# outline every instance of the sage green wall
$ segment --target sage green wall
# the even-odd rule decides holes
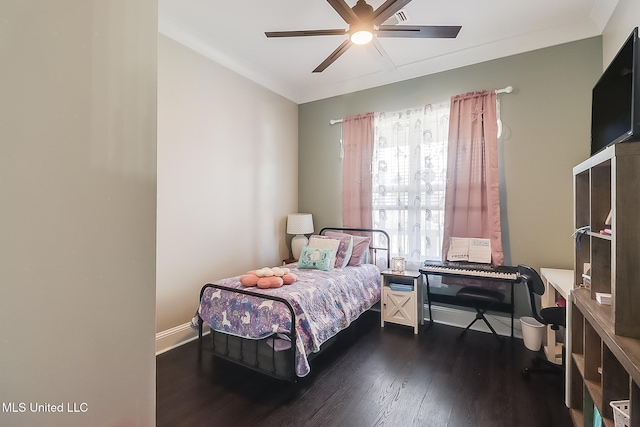
[[[596,37],[384,86],[300,105],[299,112],[299,210],[313,213],[316,231],[325,226],[341,224],[341,162],[339,154],[340,125],[329,126],[329,120],[369,111],[388,111],[446,100],[455,95],[471,91],[514,86],[513,93],[500,95],[502,120],[504,124],[504,133],[499,143],[500,153],[503,242],[507,264],[525,263],[534,267],[573,268],[572,245],[572,167],[589,156],[591,89],[601,74],[602,66],[601,37]]]

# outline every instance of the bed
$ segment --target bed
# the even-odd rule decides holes
[[[313,268],[298,268],[297,262],[286,265],[298,278],[295,283],[276,288],[264,289],[241,285],[239,275],[204,285],[200,292],[199,305],[192,323],[198,330],[200,355],[202,356],[205,324],[210,328],[211,349],[214,356],[282,380],[294,382],[310,373],[310,361],[329,346],[340,332],[346,329],[363,313],[373,308],[380,299],[380,270],[389,267],[389,236],[384,230],[348,228],[323,228],[319,234],[323,238],[343,238],[345,234],[353,236],[352,241],[357,241],[360,246],[364,243],[364,259],[354,263],[355,256],[345,261],[343,266],[326,271]]]

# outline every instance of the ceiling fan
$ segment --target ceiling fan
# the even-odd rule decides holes
[[[385,21],[413,0],[387,0],[375,10],[364,0],[358,0],[355,6],[351,7],[343,0],[326,0],[345,21],[349,25],[349,29],[302,30],[296,31],[283,31],[265,32],[267,38],[338,35],[350,35],[347,39],[318,66],[313,72],[318,73],[323,71],[336,60],[354,44],[364,44],[371,43],[383,61],[385,68],[395,68],[387,54],[378,42],[376,37],[433,38],[456,38],[462,26],[406,26],[384,25]]]

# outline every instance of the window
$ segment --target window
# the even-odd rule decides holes
[[[385,230],[390,236],[391,256],[401,256],[406,259],[408,268],[417,268],[424,259],[441,260],[444,213],[449,117],[449,101],[437,104],[428,104],[422,107],[393,112],[376,113],[374,117],[374,148],[372,164],[372,182],[373,227]]]

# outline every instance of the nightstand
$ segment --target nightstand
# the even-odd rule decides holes
[[[387,269],[381,272],[381,328],[387,322],[414,327],[414,334],[418,334],[418,325],[422,325],[424,321],[423,307],[424,307],[421,279],[421,273],[416,270],[407,270],[398,272]],[[401,286],[412,286],[411,290],[392,289],[391,284],[401,284]]]

